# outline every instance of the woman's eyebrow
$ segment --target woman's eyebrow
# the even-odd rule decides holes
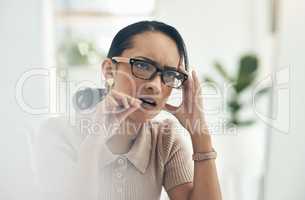
[[[137,56],[134,58],[141,58],[152,63],[153,64],[157,64],[155,65],[161,66],[159,63],[149,58],[142,56]]]
[[[180,68],[173,67],[169,66],[164,66],[165,68],[175,71],[183,73],[188,75],[188,72]]]
[[[157,62],[149,58],[142,56],[137,56],[134,58],[141,58],[147,61],[160,67],[163,69],[165,68],[163,67],[167,68],[177,71],[181,71],[179,69],[173,66],[169,66],[167,65],[163,66],[161,65]]]

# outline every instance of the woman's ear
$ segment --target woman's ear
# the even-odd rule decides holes
[[[115,68],[114,67],[111,59],[110,58],[106,58],[103,62],[101,66],[101,70],[106,80],[109,79],[114,79],[115,72]]]

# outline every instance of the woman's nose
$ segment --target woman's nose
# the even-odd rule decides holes
[[[157,74],[153,79],[149,80],[146,81],[145,86],[144,85],[145,90],[151,90],[150,93],[155,94],[159,94],[161,91],[162,83],[161,78],[159,74]]]

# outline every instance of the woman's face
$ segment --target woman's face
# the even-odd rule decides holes
[[[151,80],[145,80],[135,77],[132,73],[130,64],[118,62],[116,69],[115,64],[111,63],[110,59],[108,59],[103,65],[107,64],[112,66],[116,70],[113,76],[114,80],[114,85],[113,89],[115,90],[136,98],[147,97],[153,98],[156,102],[156,106],[146,106],[143,104],[140,109],[132,113],[129,117],[132,121],[139,122],[144,122],[151,119],[159,113],[166,102],[171,93],[172,88],[164,85],[159,74]],[[147,59],[149,59],[159,64],[163,69],[163,66],[171,66],[176,68],[180,68],[180,58],[177,47],[174,41],[163,33],[157,32],[144,32],[133,37],[132,42],[132,48],[126,49],[120,57]]]

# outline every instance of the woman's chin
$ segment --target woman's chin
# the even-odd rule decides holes
[[[150,110],[148,111],[143,109],[139,109],[141,110],[138,110],[132,113],[129,117],[132,121],[137,122],[146,122],[152,119],[157,115],[158,115],[160,111],[156,110]]]

